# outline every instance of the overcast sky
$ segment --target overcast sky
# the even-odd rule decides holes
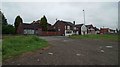
[[[104,26],[105,27],[113,28],[114,29],[118,27],[118,3],[116,2],[112,2],[114,0],[110,0],[112,1],[110,2],[77,2],[79,1],[75,0],[75,2],[71,2],[74,0],[70,0],[70,2],[67,2],[67,0],[62,1],[58,0],[58,1],[53,0],[49,2],[50,1],[43,0],[47,2],[37,2],[38,0],[30,0],[31,2],[12,2],[16,0],[11,1],[9,0],[4,0],[2,3],[2,11],[7,19],[7,20],[9,24],[13,24],[15,19],[17,15],[19,15],[23,18],[24,22],[28,22],[27,23],[38,20],[44,15],[46,16],[49,23],[54,24],[56,20],[55,19],[69,21],[71,22],[76,21],[76,24],[80,24],[84,22],[83,17],[83,11],[82,11],[84,8],[85,12],[86,24],[92,24],[97,27],[99,28]],[[22,1],[24,0],[20,0]],[[31,1],[35,1],[33,2]],[[116,1],[118,0],[115,0]]]

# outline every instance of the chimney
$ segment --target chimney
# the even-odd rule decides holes
[[[73,21],[74,26],[75,25],[75,21]]]

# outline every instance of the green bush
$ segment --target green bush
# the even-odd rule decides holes
[[[15,28],[11,25],[2,25],[2,34],[14,34],[15,32]]]

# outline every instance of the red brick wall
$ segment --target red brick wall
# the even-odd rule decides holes
[[[60,35],[60,32],[52,32],[42,31],[37,35],[46,36],[55,36]]]
[[[62,35],[65,33],[65,24],[61,22],[58,22],[53,26],[56,27],[57,31],[59,29],[61,30],[59,31],[61,36]]]
[[[100,33],[103,34],[108,33],[108,29],[100,29]]]
[[[17,29],[17,34],[24,34],[23,28],[22,24],[20,24]]]

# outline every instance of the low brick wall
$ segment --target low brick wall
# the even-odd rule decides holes
[[[48,32],[45,31],[43,31],[38,34],[41,36],[56,36],[60,35],[60,32],[52,32],[46,31]]]

